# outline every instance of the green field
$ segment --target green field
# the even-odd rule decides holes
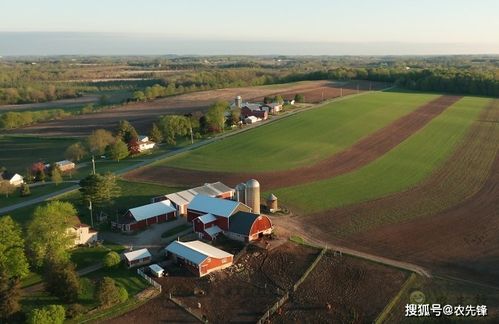
[[[0,136],[0,167],[4,167],[11,172],[16,172],[23,175],[26,174],[26,169],[36,162],[43,161],[48,163],[63,160],[65,151],[68,146],[77,141],[77,139],[63,138],[50,138],[32,137],[10,136]]]
[[[56,185],[52,183],[48,183],[43,185],[30,188],[31,195],[24,197],[20,196],[20,194],[18,190],[9,195],[9,197],[3,196],[5,195],[0,196],[0,207],[8,206],[19,203],[51,193],[58,190],[61,190],[74,185],[74,183],[62,183],[56,186]]]
[[[279,189],[275,193],[290,206],[306,214],[342,206],[372,199],[409,188],[426,178],[435,168],[439,167],[452,152],[464,135],[470,125],[487,105],[491,99],[466,97],[455,104],[433,120],[425,127],[379,159],[357,171],[332,178],[308,184]]]
[[[413,94],[386,92],[376,92],[349,98],[327,104],[322,107],[287,118],[277,122],[254,129],[163,161],[158,164],[190,169],[237,172],[242,170],[249,171],[267,171],[288,169],[317,162],[352,145],[360,139],[383,127],[427,102],[437,97],[437,95],[425,94]]]

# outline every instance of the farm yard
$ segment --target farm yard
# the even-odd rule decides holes
[[[271,323],[294,323],[298,322],[315,323],[337,322],[342,323],[372,323],[383,309],[398,292],[409,274],[399,270],[352,257],[336,255],[328,251],[308,277],[291,296],[289,302],[285,304],[280,311],[271,318]],[[330,305],[332,309],[328,309],[326,305]]]
[[[120,120],[127,120],[133,124],[139,132],[147,132],[152,124],[162,114],[183,114],[206,110],[215,100],[225,100],[232,101],[236,95],[241,95],[244,100],[253,100],[257,98],[291,92],[298,93],[319,88],[337,88],[336,82],[327,81],[305,81],[285,84],[281,87],[265,86],[249,87],[202,91],[167,97],[149,102],[132,103],[124,106],[96,113],[69,117],[62,120],[54,120],[23,128],[8,131],[9,134],[35,134],[39,136],[82,136],[87,135],[95,128],[113,129]],[[340,96],[338,91],[328,91],[325,100]],[[339,83],[340,88],[346,85]],[[382,84],[375,87],[384,86]]]

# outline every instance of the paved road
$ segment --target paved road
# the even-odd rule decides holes
[[[147,166],[153,163],[175,155],[195,149],[240,133],[248,131],[255,128],[270,124],[279,120],[290,117],[299,113],[327,105],[331,102],[341,101],[355,97],[365,95],[372,92],[361,92],[361,93],[333,99],[323,102],[323,103],[300,109],[297,109],[281,115],[274,116],[270,119],[255,124],[247,125],[244,128],[235,130],[206,139],[185,147],[171,151],[153,158],[142,160],[142,162],[129,166],[115,172],[117,174],[123,174],[133,170]],[[0,208],[0,216],[14,210],[42,202],[58,196],[78,189],[80,185],[76,185],[48,194],[6,207]],[[391,89],[389,88],[380,91]]]
[[[31,294],[35,292],[42,291],[44,288],[44,283],[42,282],[22,289],[22,294],[26,295],[27,294]],[[82,269],[77,271],[78,276],[82,276],[100,269],[103,267],[103,263],[98,263],[91,266]]]

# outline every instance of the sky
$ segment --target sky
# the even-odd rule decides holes
[[[0,5],[0,55],[104,54],[263,54],[334,55],[435,54],[499,53],[499,1],[495,0],[328,0],[174,0],[44,0],[3,1]]]

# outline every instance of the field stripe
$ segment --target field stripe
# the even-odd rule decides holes
[[[425,127],[379,159],[357,171],[334,178],[303,185],[285,188],[276,191],[278,196],[303,214],[310,214],[317,212],[373,199],[406,189],[422,181],[427,177],[449,157],[472,123],[489,102],[488,99],[467,97],[457,103],[433,120]]]

